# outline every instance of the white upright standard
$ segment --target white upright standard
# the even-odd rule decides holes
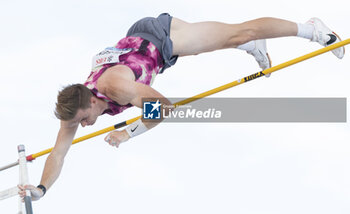
[[[28,173],[27,166],[27,162],[25,153],[25,149],[24,145],[20,145],[16,148],[18,148],[19,160],[18,159],[19,167],[19,183],[20,185],[24,185],[29,184]],[[18,195],[19,190],[17,186],[14,187],[0,192],[0,200],[2,200]],[[26,195],[24,199],[25,205],[26,214],[33,214],[32,206],[31,195],[29,190],[26,190]],[[22,214],[22,200],[23,199],[19,198],[19,209],[18,214]]]

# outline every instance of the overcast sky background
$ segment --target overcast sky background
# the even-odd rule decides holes
[[[270,214],[291,213],[307,214],[350,213],[350,144],[350,123],[189,123],[175,124],[163,123],[152,130],[121,145],[117,150],[103,141],[104,135],[73,146],[68,154],[60,177],[44,198],[33,204],[34,213],[148,213],[238,213],[247,214],[266,213]],[[264,16],[278,17],[302,23],[315,16],[320,18],[344,39],[350,37],[348,6],[344,8],[345,0],[334,3],[315,1],[277,1],[272,0],[258,1],[192,1],[184,0],[120,1],[116,0],[84,1],[36,1],[0,0],[0,45],[1,73],[0,96],[1,104],[0,167],[17,160],[16,145],[25,144],[28,155],[53,146],[60,124],[53,114],[57,91],[69,83],[83,83],[89,74],[92,56],[101,50],[118,42],[134,22],[146,16],[157,16],[164,11],[172,15],[190,22],[213,20],[229,23],[237,23]],[[215,97],[345,97],[350,98],[350,57],[348,52],[342,61],[329,53],[320,56],[274,73],[270,79],[261,78],[215,95]],[[180,58],[175,66],[156,78],[153,87],[167,97],[188,97],[259,71],[256,61],[244,52],[237,50],[224,50],[192,57]],[[317,44],[298,38],[268,39],[268,49],[274,65],[321,48]],[[131,109],[116,117],[102,116],[93,127],[79,128],[76,138],[139,115],[140,109]],[[18,167],[0,173],[0,190],[16,186],[18,177]],[[45,155],[29,165],[30,182],[38,186],[46,157]],[[17,197],[0,202],[0,213],[17,213]]]

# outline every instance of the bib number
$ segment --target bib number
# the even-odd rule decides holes
[[[104,64],[118,63],[119,61],[119,56],[130,52],[134,49],[130,48],[122,49],[111,47],[109,47],[107,48],[98,54],[93,57],[92,66],[93,69],[99,66],[106,65]]]

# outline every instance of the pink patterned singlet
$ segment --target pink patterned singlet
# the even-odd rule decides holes
[[[126,37],[118,42],[114,47],[116,48],[123,49],[131,48],[132,50],[129,52],[119,56],[119,62],[115,63],[110,63],[99,66],[92,69],[92,71],[84,85],[88,87],[93,94],[97,97],[104,100],[108,103],[109,108],[103,114],[108,113],[106,114],[115,115],[120,113],[126,109],[132,107],[130,103],[126,105],[120,105],[116,102],[104,95],[98,92],[96,86],[98,78],[102,75],[104,71],[110,67],[117,65],[124,65],[129,67],[133,72],[135,76],[135,81],[147,85],[151,86],[155,78],[155,77],[163,66],[163,61],[161,56],[158,50],[155,45],[150,42],[139,37]]]

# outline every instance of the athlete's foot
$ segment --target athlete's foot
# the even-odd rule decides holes
[[[316,18],[312,18],[305,24],[308,24],[313,25],[315,29],[311,41],[317,42],[323,46],[327,46],[338,42],[341,41],[340,37],[326,26],[320,19]],[[345,47],[341,47],[336,49],[332,50],[332,53],[340,59],[342,59],[345,53]]]
[[[255,40],[255,49],[251,51],[247,51],[248,54],[250,54],[255,57],[255,58],[259,65],[262,70],[264,70],[271,67],[271,61],[269,56],[267,52],[266,44],[266,40],[264,39],[262,40]],[[270,75],[271,74],[267,74],[266,77],[269,77]]]

